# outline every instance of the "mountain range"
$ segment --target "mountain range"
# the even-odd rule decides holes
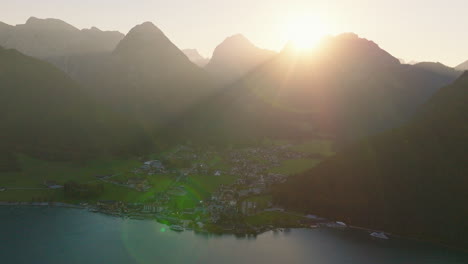
[[[0,22],[0,46],[7,48],[13,48],[25,54],[38,58],[45,58],[58,56],[105,52],[113,50],[119,41],[123,39],[124,35],[116,31],[102,31],[95,27],[88,29],[80,30],[65,22],[57,19],[40,19],[31,16],[25,24],[11,26]]]
[[[285,47],[282,52],[255,68],[232,84],[223,89],[209,101],[205,102],[183,120],[189,123],[196,119],[194,126],[201,136],[206,135],[206,128],[214,129],[211,134],[235,138],[273,137],[292,138],[305,137],[319,134],[333,138],[339,141],[351,142],[359,138],[403,124],[417,111],[419,106],[441,87],[453,81],[461,73],[451,69],[438,71],[420,66],[405,65],[372,42],[361,38],[354,34],[344,34],[326,39],[314,53],[307,55],[298,52],[291,46]],[[185,123],[178,119],[177,123]],[[227,140],[220,137],[221,142]]]
[[[189,107],[214,92],[215,86],[207,73],[190,61],[184,53],[180,50],[167,38],[163,32],[150,22],[146,22],[133,28],[118,44],[115,50],[110,53],[97,57],[92,60],[84,60],[85,64],[80,68],[88,70],[81,76],[76,79],[96,98],[122,114],[128,115],[148,126],[156,126],[165,120]]]
[[[373,42],[359,37],[354,34],[344,34],[324,39],[315,52],[300,55],[291,45],[287,45],[279,54],[258,48],[240,34],[228,38],[216,48],[210,61],[203,69],[196,65],[153,24],[147,22],[136,26],[114,45],[109,45],[94,52],[71,53],[46,58],[77,82],[83,94],[99,103],[100,107],[132,122],[147,132],[149,137],[161,138],[163,134],[173,137],[230,140],[243,140],[265,137],[279,137],[288,138],[326,136],[338,141],[349,142],[402,124],[411,117],[426,100],[441,87],[453,81],[460,73],[446,66],[429,63],[414,65],[404,65]],[[23,36],[17,32],[29,32],[30,36],[48,36],[49,46],[39,42],[36,46],[50,55],[63,40],[58,32],[81,36],[83,32],[59,20],[30,18],[26,24],[16,26],[0,25],[0,36],[12,35]]]

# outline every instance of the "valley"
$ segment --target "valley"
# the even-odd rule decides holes
[[[288,213],[274,205],[270,193],[272,186],[285,182],[288,177],[311,168],[333,153],[332,141],[318,138],[303,142],[289,142],[266,139],[251,147],[231,147],[223,149],[178,145],[164,152],[126,160],[97,160],[81,163],[46,162],[25,156],[19,158],[21,173],[0,173],[0,200],[12,204],[19,202],[32,205],[61,203],[70,204],[109,214],[134,218],[153,218],[172,225],[181,225],[188,228],[198,228],[205,227],[214,232],[257,233],[273,228],[301,226],[310,222],[304,215]]]

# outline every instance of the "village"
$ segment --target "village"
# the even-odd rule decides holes
[[[120,217],[136,219],[154,219],[169,226],[176,231],[189,230],[207,231],[217,233],[254,234],[286,227],[314,226],[324,220],[287,211],[275,204],[271,194],[271,189],[275,184],[284,183],[288,177],[312,166],[323,158],[318,152],[299,151],[293,144],[260,144],[253,147],[218,149],[210,147],[199,148],[189,145],[179,145],[163,153],[139,157],[133,166],[107,173],[93,175],[85,181],[71,182],[44,179],[41,185],[31,188],[0,188],[1,192],[19,190],[51,190],[55,193],[63,191],[63,199],[31,199],[31,205],[69,204],[95,212]],[[132,194],[136,198],[128,200],[128,194]],[[301,162],[304,167],[299,169],[297,162]],[[101,199],[104,195],[112,199]]]
[[[223,153],[212,150],[197,151],[187,146],[180,146],[161,160],[169,160],[179,168],[159,160],[147,160],[142,162],[141,166],[130,171],[133,176],[123,178],[118,175],[97,175],[97,179],[103,182],[122,186],[142,192],[146,192],[152,188],[150,179],[159,175],[171,175],[171,181],[164,190],[156,193],[145,203],[125,203],[121,201],[111,200],[98,201],[95,205],[86,204],[90,211],[137,219],[154,219],[167,224],[173,229],[179,231],[188,229],[203,230],[214,232],[247,233],[257,233],[277,228],[272,222],[261,224],[252,225],[245,219],[263,213],[269,213],[273,215],[287,215],[283,208],[276,207],[268,194],[270,189],[274,184],[285,182],[288,176],[284,174],[272,172],[272,168],[279,167],[284,160],[307,158],[307,153],[293,151],[287,146],[254,147],[234,150]],[[205,197],[195,197],[190,201],[188,206],[178,206],[177,201],[186,199],[192,193],[187,187],[187,183],[192,175],[206,174],[215,179],[229,176],[232,180],[228,183],[221,183]],[[317,222],[317,219],[289,213],[295,221],[282,225],[299,226],[308,226]],[[224,166],[213,166],[207,161],[213,157],[219,157]]]
[[[178,232],[189,230],[200,232],[220,234],[233,234],[237,236],[254,236],[267,231],[287,231],[291,228],[315,228],[324,227],[338,229],[355,228],[341,221],[331,220],[310,214],[303,214],[287,210],[274,203],[271,192],[275,184],[284,183],[288,178],[320,162],[330,151],[321,147],[309,144],[313,151],[306,151],[291,144],[271,144],[260,146],[223,150],[194,148],[189,145],[181,145],[156,157],[141,157],[133,163],[133,167],[122,170],[115,170],[111,173],[93,175],[91,180],[76,182],[66,182],[43,179],[42,184],[34,187],[0,187],[0,193],[18,190],[30,191],[39,190],[49,190],[55,193],[63,192],[64,199],[33,199],[29,202],[25,201],[0,201],[0,206],[40,206],[84,209],[94,213],[100,213],[116,217],[141,220],[155,220]],[[373,238],[388,239],[387,234],[380,231],[366,229]],[[98,199],[107,188],[107,193],[118,199]],[[128,193],[138,194],[136,200],[128,200]],[[119,190],[119,194],[114,194],[115,188]]]

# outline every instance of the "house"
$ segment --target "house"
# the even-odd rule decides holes
[[[214,172],[214,176],[221,176],[221,171],[218,170]]]

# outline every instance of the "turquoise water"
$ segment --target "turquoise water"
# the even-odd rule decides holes
[[[468,254],[425,243],[396,239],[381,241],[370,237],[366,232],[349,230],[345,231],[325,229],[294,229],[289,232],[267,232],[256,237],[240,238],[229,235],[219,236],[195,233],[191,231],[175,232],[156,222],[147,220],[143,221],[117,218],[76,209],[19,207],[0,207],[0,263],[44,263],[48,264],[81,263],[111,263],[115,264],[128,263],[289,263],[334,264],[338,263],[353,264],[387,264],[391,263],[406,264],[436,264],[468,263]]]

